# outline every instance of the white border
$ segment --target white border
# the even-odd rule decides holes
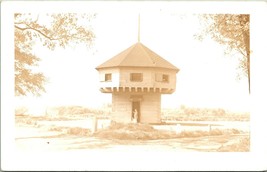
[[[3,170],[266,170],[267,149],[266,134],[266,98],[266,75],[266,33],[267,29],[266,25],[267,3],[259,1],[257,2],[224,2],[220,1],[210,2],[206,1],[202,2],[179,2],[175,1],[161,2],[139,2],[129,1],[123,2],[115,1],[87,2],[83,1],[77,2],[55,1],[51,2],[41,1],[36,2],[32,1],[23,2],[19,1],[3,1],[1,5],[1,109],[1,162]],[[251,14],[251,48],[253,52],[251,55],[251,103],[252,107],[251,118],[251,152],[247,153],[192,153],[153,151],[146,152],[138,151],[130,151],[123,152],[107,151],[73,152],[50,153],[44,152],[28,154],[16,152],[14,148],[14,121],[13,116],[14,112],[13,105],[14,89],[13,60],[14,53],[13,36],[13,12],[87,12],[90,10],[114,10],[153,10],[159,7],[182,12],[207,13],[247,13]]]

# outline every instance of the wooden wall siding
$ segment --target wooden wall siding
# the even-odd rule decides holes
[[[159,93],[149,93],[143,94],[123,93],[113,93],[112,96],[112,120],[119,122],[127,123],[131,122],[132,108],[132,103],[130,100],[132,96],[138,96],[138,95],[142,96],[142,100],[140,103],[140,108],[141,112],[140,121],[142,123],[156,123],[160,122],[161,106],[161,94]]]
[[[141,122],[144,123],[156,123],[160,122],[161,106],[161,94],[159,93],[152,93],[148,94],[144,94],[143,99],[144,99],[141,103]]]
[[[175,89],[176,87],[176,72],[172,70],[164,69],[140,68],[121,68],[120,71],[120,87],[149,87],[166,88]],[[130,79],[130,73],[143,73],[143,81],[141,82],[132,82]],[[156,79],[156,75],[157,73],[168,74],[169,76],[169,82],[167,83],[161,82],[157,82]]]
[[[120,70],[117,68],[107,68],[99,70],[99,74],[100,88],[107,87],[119,87],[120,77]],[[108,82],[102,81],[104,77],[105,79],[105,74],[108,74],[106,73],[111,73],[112,75],[112,81],[106,81]]]
[[[112,81],[102,81],[100,80],[100,88],[102,92],[106,93],[117,92],[121,91],[125,92],[129,91],[130,92],[134,91],[135,92],[160,92],[164,94],[169,94],[174,92],[176,88],[176,72],[173,70],[158,68],[144,68],[124,67],[119,69],[117,68],[108,68],[100,69],[99,72],[100,79],[102,78],[103,79],[106,73],[111,73],[112,75]],[[131,73],[142,73],[144,79],[140,82],[135,82],[131,81],[130,76]],[[161,82],[157,81],[156,77],[161,74],[165,74],[169,76],[169,82]]]
[[[112,93],[112,120],[117,121],[115,122],[120,122],[127,123],[131,122],[132,108],[132,102],[128,99],[130,99],[130,94],[114,93]]]

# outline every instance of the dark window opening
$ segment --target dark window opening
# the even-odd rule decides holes
[[[165,74],[161,74],[157,73],[156,76],[156,78],[155,78],[157,82],[163,82],[168,83],[169,81],[169,75]]]
[[[109,74],[105,74],[105,81],[112,81],[112,77],[111,73],[107,73]]]
[[[131,73],[130,76],[130,80],[135,82],[139,82],[143,81],[143,77],[142,73]]]
[[[163,74],[162,77],[162,82],[169,82],[169,75],[167,75]]]

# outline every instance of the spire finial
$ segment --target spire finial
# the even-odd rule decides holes
[[[140,42],[140,14],[139,12],[138,19],[138,42]]]

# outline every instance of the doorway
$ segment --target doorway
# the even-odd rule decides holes
[[[141,112],[140,109],[140,101],[133,101],[132,104],[132,120],[134,117],[134,112],[136,108],[137,112],[137,121],[139,124],[141,115],[140,112]]]

